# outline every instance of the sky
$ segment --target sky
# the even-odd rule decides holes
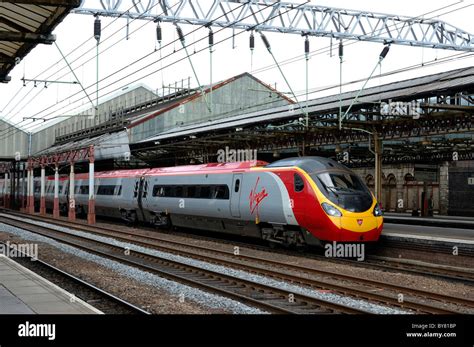
[[[155,90],[165,85],[191,77],[191,86],[196,87],[197,83],[190,64],[181,48],[175,29],[171,23],[162,23],[163,36],[162,49],[156,50],[156,24],[149,21],[137,20],[129,22],[129,36],[126,40],[126,19],[102,18],[102,33],[99,60],[99,80],[112,75],[100,83],[99,102],[128,86],[142,83]],[[31,82],[24,88],[21,78],[71,82],[75,79],[55,45],[38,45],[10,74],[12,81],[7,84],[0,84],[0,117],[29,131],[48,123],[22,119],[30,117],[52,119],[65,119],[58,116],[74,114],[91,106],[78,84],[41,84],[35,88]],[[289,93],[290,89],[258,35],[254,36],[256,45],[252,60],[249,45],[249,32],[236,31],[234,48],[230,39],[215,45],[213,55],[213,82],[221,81],[244,72],[251,72],[258,78],[284,92]],[[474,33],[474,0],[445,0],[417,1],[410,0],[378,1],[319,0],[310,2],[318,5],[416,17],[431,12],[427,17],[437,18],[470,33]],[[462,59],[440,64],[429,64],[461,52],[392,45],[390,52],[367,86],[373,86],[473,65],[474,54]],[[95,99],[96,65],[96,41],[93,37],[93,17],[89,15],[70,14],[54,31],[58,47],[64,54],[91,98]],[[274,55],[290,85],[300,101],[305,101],[306,73],[304,55],[304,38],[294,34],[266,33]],[[339,84],[339,60],[337,50],[337,41],[333,41],[332,56],[329,52],[330,39],[310,37],[311,55],[308,78],[310,99],[339,92],[339,88],[326,89]],[[344,51],[342,83],[367,78],[374,68],[383,47],[382,43],[358,42],[347,42]],[[200,83],[206,86],[210,81],[210,55],[207,46],[207,28],[189,25],[180,25],[186,35],[186,43]],[[232,35],[232,29],[221,30],[215,29],[215,43]],[[412,66],[416,69],[382,78],[377,75]],[[363,82],[343,86],[343,91],[358,90]],[[99,0],[85,0],[85,7],[99,7]],[[294,60],[290,63],[284,63],[290,59]],[[200,42],[192,43],[202,38]]]

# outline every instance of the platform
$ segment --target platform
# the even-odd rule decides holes
[[[101,314],[102,312],[76,297],[71,301],[72,295],[66,291],[3,255],[0,255],[0,314]]]
[[[452,228],[448,227],[412,225],[396,224],[386,221],[384,224],[382,235],[387,237],[390,236],[394,236],[416,238],[436,240],[446,242],[450,242],[470,244],[474,245],[474,230],[470,229]]]
[[[442,216],[437,215],[430,217],[415,217],[410,214],[406,213],[384,213],[384,222],[388,223],[410,225],[417,225],[437,227],[447,228],[466,229],[471,229],[474,233],[474,218],[472,217],[446,216],[442,215]]]

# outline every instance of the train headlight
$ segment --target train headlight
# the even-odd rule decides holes
[[[373,211],[373,215],[377,217],[382,216],[383,214],[381,209],[379,205],[380,204],[376,204],[374,209]]]
[[[327,215],[335,217],[341,217],[342,215],[342,214],[338,209],[333,206],[325,202],[321,205]]]

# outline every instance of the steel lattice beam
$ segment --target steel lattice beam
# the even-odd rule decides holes
[[[72,11],[72,13],[131,18],[177,23],[223,27],[228,26],[237,29],[299,34],[352,40],[377,42],[462,51],[474,51],[474,36],[443,21],[432,19],[425,19],[326,7],[305,3],[301,4],[266,0],[253,0],[249,1],[235,0],[159,0],[137,1],[108,0],[100,2],[103,8],[89,8],[81,7]]]

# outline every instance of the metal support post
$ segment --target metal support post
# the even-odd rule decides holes
[[[74,166],[74,162],[70,162],[70,171],[69,192],[69,197],[68,220],[71,221],[75,221],[76,216],[75,209],[75,181]]]
[[[46,210],[45,191],[45,168],[43,163],[41,166],[41,180],[40,185],[41,183],[40,190],[40,213],[41,215],[45,215],[46,214]]]
[[[382,152],[383,154],[382,140],[378,138],[378,134],[374,133],[375,156],[375,195],[378,202],[381,206],[382,196]]]
[[[95,184],[94,161],[95,161],[94,154],[94,146],[90,146],[89,155],[89,190],[88,213],[88,224],[92,225],[96,223],[95,204],[95,196],[94,192],[95,188]]]
[[[53,210],[53,218],[59,218],[60,216],[59,203],[59,170],[57,162],[55,166],[54,186],[54,191]]]

